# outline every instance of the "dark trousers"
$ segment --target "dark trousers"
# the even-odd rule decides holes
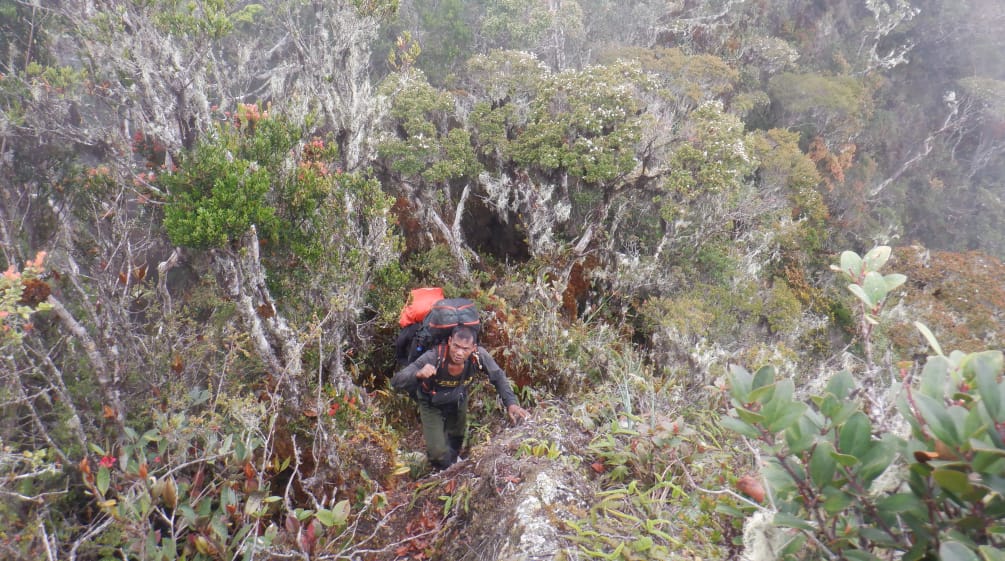
[[[456,403],[439,407],[431,405],[427,400],[420,398],[418,404],[428,458],[433,466],[442,469],[451,465],[456,461],[463,444],[467,425],[467,397]]]

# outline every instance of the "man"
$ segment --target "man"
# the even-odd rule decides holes
[[[511,422],[516,423],[530,417],[529,413],[520,406],[505,374],[487,351],[476,344],[476,333],[471,327],[457,326],[446,343],[433,347],[393,376],[392,386],[395,390],[411,394],[418,404],[429,461],[436,468],[444,469],[456,461],[464,440],[467,424],[468,386],[479,372],[484,371],[505,405]]]

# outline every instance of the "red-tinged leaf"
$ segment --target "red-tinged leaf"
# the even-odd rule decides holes
[[[138,470],[138,474],[140,478],[144,479],[147,477],[148,471],[148,467],[146,463],[145,462],[140,464]]]
[[[116,413],[114,409],[108,405],[103,405],[103,417],[106,419],[113,419],[116,417]]]
[[[603,473],[607,470],[606,469],[603,463],[599,462],[595,462],[590,465],[590,467],[597,473]]]
[[[396,558],[397,557],[402,557],[406,555],[409,551],[411,546],[407,545],[403,545],[398,547],[395,551]]]
[[[250,461],[246,461],[244,465],[244,474],[247,480],[252,480],[255,478],[256,472],[254,467]]]
[[[445,483],[444,491],[448,494],[452,494],[455,490],[457,485],[456,480],[450,479]]]
[[[320,524],[317,520],[313,520],[305,528],[303,536],[306,547],[307,550],[312,550],[317,541],[317,525]]]
[[[91,475],[91,470],[88,459],[87,457],[83,457],[79,464],[80,471],[86,475]]]

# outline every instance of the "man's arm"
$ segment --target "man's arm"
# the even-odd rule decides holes
[[[427,351],[421,355],[414,361],[395,374],[391,381],[392,388],[399,392],[406,393],[414,396],[417,393],[420,379],[428,378],[428,375],[420,376],[416,377],[423,368],[429,366],[435,374],[437,358],[436,349],[434,348]]]
[[[530,414],[520,406],[505,373],[494,360],[487,350],[479,346],[477,351],[483,368],[505,406],[511,422],[516,423],[530,417]]]

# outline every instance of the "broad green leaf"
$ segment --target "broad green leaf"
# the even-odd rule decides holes
[[[861,412],[855,412],[844,424],[839,427],[839,431],[838,446],[841,453],[858,457],[865,453],[871,440],[871,424],[867,416]]]
[[[852,467],[861,462],[856,456],[847,454],[843,454],[836,452],[832,452],[832,457],[836,462],[842,466],[847,467]]]
[[[978,373],[975,378],[978,393],[989,417],[996,422],[1005,422],[1005,384],[1001,384],[996,381],[997,376],[986,373]]]
[[[891,247],[883,245],[885,246],[878,246],[870,250],[863,258],[865,269],[869,271],[877,271],[883,267],[887,262],[891,255]]]
[[[824,510],[829,514],[834,515],[841,512],[853,502],[854,498],[853,496],[838,489],[831,488],[824,491],[825,499],[823,505]]]
[[[809,463],[809,471],[810,477],[816,487],[821,488],[832,482],[837,465],[832,455],[834,451],[833,445],[829,442],[825,441],[820,441],[814,450]]]
[[[1001,374],[1003,370],[1003,355],[1001,351],[995,350],[989,350],[969,354],[965,357],[960,366],[968,379],[972,376],[979,372],[987,372],[996,375]]]
[[[319,509],[315,515],[315,516],[319,522],[326,527],[332,527],[335,523],[335,519],[334,514],[331,510],[325,509]]]
[[[870,310],[875,307],[876,303],[871,300],[869,295],[863,288],[863,287],[857,284],[849,284],[848,287],[849,291],[850,291],[865,304],[866,308]]]
[[[100,495],[104,496],[109,488],[110,480],[110,470],[106,467],[100,467],[97,474],[96,481],[96,485]]]
[[[921,512],[925,508],[924,504],[916,494],[906,493],[899,493],[885,497],[877,502],[877,508],[880,514],[898,514],[906,512]]]
[[[960,542],[947,540],[942,542],[939,549],[939,556],[941,561],[980,561],[977,555],[968,547]]]
[[[803,415],[808,407],[805,404],[797,402],[789,402],[776,409],[772,417],[766,417],[766,428],[772,432],[778,432],[787,429],[799,420]]]
[[[878,528],[864,526],[859,529],[859,536],[872,542],[873,547],[879,546],[894,549],[898,549],[900,545],[899,541],[895,540],[885,531]]]
[[[916,321],[914,324],[916,328],[920,331],[932,349],[940,356],[944,356],[944,353],[936,338],[926,325]]]
[[[851,561],[881,561],[880,558],[864,550],[843,550],[841,553],[844,559]]]
[[[869,485],[877,477],[889,468],[898,450],[902,446],[899,438],[892,434],[886,433],[878,440],[871,441],[869,448],[860,458],[862,465],[858,471],[863,485]]]
[[[783,548],[779,552],[778,559],[787,559],[797,554],[805,545],[807,538],[806,534],[797,531],[788,543],[785,544]]]
[[[776,390],[776,384],[768,384],[752,390],[748,395],[748,402],[756,402],[765,403],[771,400]]]
[[[884,276],[884,280],[886,284],[887,291],[891,292],[906,282],[907,278],[905,275],[897,273],[893,273]]]
[[[866,276],[862,284],[863,288],[868,295],[870,301],[877,305],[884,301],[888,293],[886,282],[881,274],[871,270]]]
[[[953,420],[947,411],[941,399],[936,399],[924,394],[915,394],[915,401],[922,417],[936,438],[953,447],[959,446],[961,442],[959,433]]]
[[[774,525],[781,527],[787,527],[809,531],[813,531],[815,528],[809,521],[786,513],[779,512],[774,515]]]
[[[752,438],[757,438],[761,436],[761,434],[759,430],[750,424],[734,417],[724,416],[720,418],[720,423],[722,427],[747,437]]]
[[[924,394],[940,400],[945,396],[946,390],[949,380],[949,373],[951,366],[948,358],[942,355],[928,357],[920,376],[919,391]]]
[[[998,449],[992,450],[979,450],[975,449],[971,464],[975,472],[982,473],[1000,473],[1005,471],[1005,458],[1002,454],[1005,450]]]
[[[335,525],[340,526],[344,525],[347,521],[349,517],[351,508],[348,500],[341,500],[331,509],[334,515]]]
[[[978,547],[978,552],[982,561],[1005,561],[1005,551],[998,548],[991,547],[991,546],[982,545]]]
[[[857,280],[862,270],[863,262],[860,256],[856,253],[852,251],[843,251],[840,257],[840,269],[854,280]]]
[[[755,390],[763,386],[766,386],[774,383],[776,372],[774,367],[769,365],[770,366],[765,366],[759,369],[754,376],[751,386],[751,390]]]
[[[734,409],[741,420],[752,425],[763,424],[765,419],[763,415],[753,412],[741,407]]]
[[[958,470],[937,468],[932,473],[933,478],[939,486],[948,491],[959,496],[966,494],[971,490],[972,485],[969,481],[967,474]]]
[[[792,454],[797,455],[811,447],[820,428],[805,415],[803,415],[792,425],[786,429],[785,434],[786,442]]]
[[[729,389],[731,397],[741,404],[750,402],[748,396],[751,391],[752,376],[746,369],[738,365],[731,365],[728,377],[729,381]]]
[[[851,374],[848,370],[842,370],[832,376],[828,382],[825,390],[829,392],[839,399],[844,399],[849,395],[855,384],[854,380]]]

